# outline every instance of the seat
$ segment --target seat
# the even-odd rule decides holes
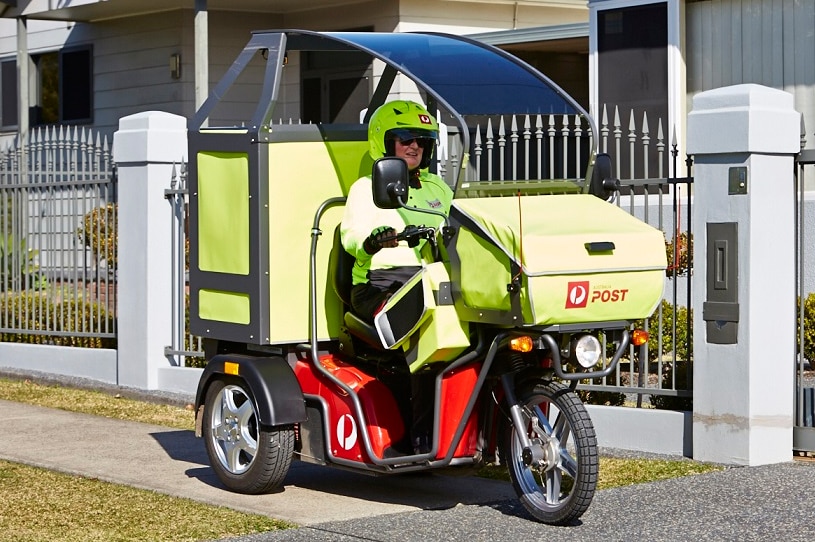
[[[344,324],[350,335],[360,339],[368,345],[378,349],[384,350],[375,327],[361,319],[351,311],[352,270],[356,259],[343,248],[341,240],[339,224],[334,231],[332,249],[329,256],[328,271],[332,281],[333,289],[346,308],[344,315]]]

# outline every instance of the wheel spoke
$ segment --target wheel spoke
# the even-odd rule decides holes
[[[559,410],[556,416],[552,434],[561,441],[564,442],[568,439],[569,429],[566,418]]]
[[[221,404],[221,410],[220,415],[222,420],[230,416],[237,416],[239,409],[235,401],[235,397],[241,392],[238,390],[233,390],[225,387],[223,394],[223,400]]]
[[[549,422],[548,418],[540,407],[540,405],[534,405],[532,410],[529,414],[530,418],[537,419],[538,423],[533,425],[533,427],[542,427],[545,432],[545,435],[537,432],[537,436],[541,438],[546,438],[544,437],[553,434],[553,428]]]
[[[545,475],[545,498],[548,503],[553,504],[558,504],[560,501],[562,474],[556,469],[546,472]]]
[[[562,469],[572,478],[576,478],[578,473],[578,467],[577,462],[573,456],[569,452],[565,447],[561,447],[560,452],[560,460]]]

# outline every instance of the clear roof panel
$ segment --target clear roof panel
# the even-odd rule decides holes
[[[413,74],[461,115],[528,114],[576,114],[582,112],[574,103],[559,93],[552,84],[535,72],[494,50],[467,40],[441,35],[413,33],[329,33],[331,37],[365,48],[387,59],[395,65]]]

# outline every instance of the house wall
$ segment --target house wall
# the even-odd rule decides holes
[[[187,10],[117,20],[89,25],[81,25],[70,40],[86,40],[94,42],[95,125],[102,130],[111,133],[115,130],[121,117],[149,110],[159,110],[187,117],[194,115],[194,13]],[[226,71],[249,39],[252,30],[279,26],[281,22],[277,15],[230,13],[210,13],[209,35],[210,87],[214,86]],[[172,79],[169,68],[169,57],[180,52],[182,67],[180,80]],[[240,101],[240,96],[233,96],[233,101],[241,102],[243,106],[233,114],[239,116],[256,105]],[[252,89],[242,89],[253,96]]]
[[[803,114],[807,135],[807,148],[815,148],[815,54],[815,2],[808,1],[746,0],[707,0],[686,4],[688,109],[695,94],[710,89],[744,83],[756,83],[793,93],[795,109]]]
[[[64,46],[92,43],[94,48],[94,124],[101,134],[111,136],[120,118],[143,111],[160,110],[190,118],[194,113],[194,11],[179,10],[157,14],[117,18],[89,24],[28,20],[28,40],[30,53],[55,51]],[[377,32],[425,30],[467,34],[497,30],[582,22],[587,18],[588,9],[564,8],[462,1],[414,0],[371,0],[335,9],[307,10],[284,15],[219,11],[209,11],[209,66],[210,89],[216,84],[248,40],[251,31],[278,28],[304,28],[316,30],[345,30],[372,28]],[[210,125],[233,124],[234,118],[251,118],[263,71],[259,65],[246,71],[245,80],[234,88],[210,118]],[[299,78],[299,58],[293,56],[285,72],[276,118],[299,118],[300,107]],[[0,18],[0,59],[16,56],[16,20]],[[169,68],[170,55],[181,53],[181,79],[172,79]],[[0,138],[12,138],[15,132],[5,132]]]

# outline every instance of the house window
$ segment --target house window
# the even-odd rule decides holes
[[[93,110],[93,85],[92,48],[88,46],[63,49],[59,51],[32,56],[37,72],[37,102],[33,110],[32,121],[34,125],[63,123],[70,124],[92,122]]]
[[[371,68],[372,58],[369,54],[358,51],[309,51],[303,53],[303,66],[301,74],[301,118],[304,123],[360,123],[360,113],[368,107],[371,89]],[[367,26],[363,27],[342,29],[343,32],[371,32],[375,28]]]
[[[368,106],[370,94],[370,72],[371,58],[369,54],[356,51],[351,52],[339,51],[310,51],[304,53],[304,65],[302,73],[302,122],[307,123],[360,123],[360,112]]]
[[[18,107],[17,84],[16,59],[0,60],[0,129],[12,129],[17,127],[18,121]]]

